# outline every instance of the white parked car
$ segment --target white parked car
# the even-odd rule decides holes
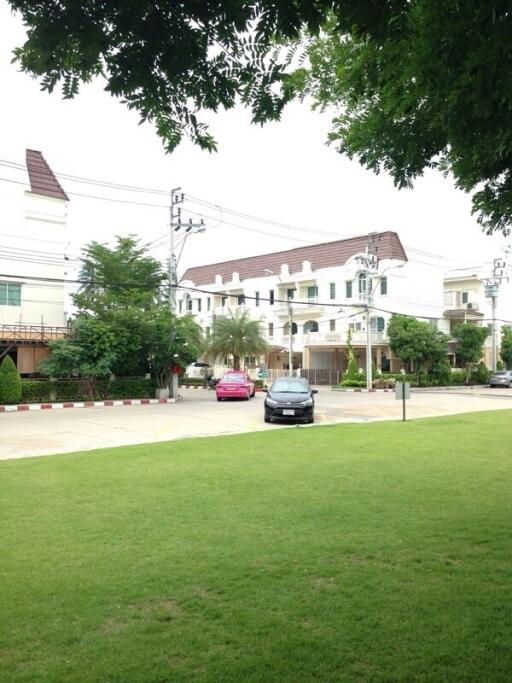
[[[204,377],[207,370],[210,369],[210,365],[207,363],[198,361],[193,363],[186,368],[186,376],[192,378],[197,378]]]

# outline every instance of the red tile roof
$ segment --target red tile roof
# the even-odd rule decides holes
[[[69,198],[57,179],[40,151],[26,149],[26,165],[29,177],[31,189],[33,193],[64,200],[69,201]]]
[[[276,274],[280,274],[281,264],[288,264],[290,274],[302,270],[302,261],[310,261],[312,270],[343,265],[354,255],[365,251],[368,241],[368,234],[357,237],[324,243],[256,256],[190,268],[184,273],[183,280],[192,281],[195,285],[200,286],[215,283],[215,275],[221,275],[224,282],[230,281],[234,271],[240,274],[240,280],[251,278],[268,276],[264,269],[272,270]],[[407,257],[397,233],[390,231],[373,234],[373,252],[381,259],[399,259],[407,262]]]

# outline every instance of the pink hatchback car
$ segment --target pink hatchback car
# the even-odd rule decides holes
[[[225,398],[240,398],[248,400],[255,395],[255,386],[253,381],[244,371],[230,371],[223,376],[218,383],[216,387],[216,395],[218,402]]]

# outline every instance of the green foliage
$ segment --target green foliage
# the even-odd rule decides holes
[[[200,328],[191,316],[176,317],[171,315],[167,306],[153,306],[147,312],[145,322],[144,332],[149,351],[149,365],[159,387],[167,387],[172,366],[178,366],[184,368],[197,359],[200,354],[203,345]]]
[[[503,326],[502,330],[501,346],[500,355],[508,370],[512,368],[512,327],[508,326]]]
[[[211,335],[206,346],[207,353],[213,358],[220,356],[233,357],[233,369],[240,369],[240,359],[246,356],[258,356],[266,352],[268,347],[261,331],[261,323],[257,320],[252,320],[246,311],[234,313],[230,310],[228,316],[216,316]]]
[[[409,187],[426,169],[437,168],[453,176],[458,187],[473,194],[473,209],[486,232],[509,231],[512,218],[512,140],[509,123],[512,93],[508,85],[510,67],[507,48],[512,25],[508,4],[481,0],[463,3],[438,3],[427,0],[403,2],[360,0],[356,3],[341,3],[336,16],[327,24],[321,37],[313,41],[309,51],[310,68],[302,68],[291,80],[291,87],[313,96],[316,106],[323,108],[334,105],[341,113],[334,118],[330,138],[340,152],[359,159],[362,165],[376,173],[385,171],[391,174],[397,187]]]
[[[496,364],[496,370],[499,371],[503,370],[505,369],[504,364],[502,361],[498,360]]]
[[[467,381],[470,380],[472,366],[482,358],[483,352],[483,347],[487,334],[487,329],[473,324],[458,324],[453,331],[453,335],[456,340],[455,352],[458,358],[466,365]]]
[[[366,386],[366,381],[364,373],[359,373],[359,375],[354,377],[342,379],[340,383],[340,387],[350,387],[357,388]]]
[[[431,368],[437,368],[442,371],[442,365],[446,359],[448,337],[442,333],[433,325],[427,322],[420,321],[412,317],[401,315],[393,315],[388,324],[388,334],[391,348],[394,354],[404,362],[413,362],[416,369],[417,381],[419,382],[420,373],[423,368],[430,372]]]
[[[190,377],[184,376],[180,378],[180,384],[194,386],[204,386],[206,385],[206,381],[204,377]]]
[[[167,150],[171,152],[185,135],[201,148],[212,151],[216,149],[216,144],[207,127],[198,117],[199,112],[233,108],[239,101],[250,108],[254,124],[279,119],[284,105],[295,94],[284,79],[288,59],[276,46],[279,40],[297,39],[303,27],[317,31],[331,4],[326,0],[318,0],[314,3],[276,3],[270,0],[251,2],[208,2],[165,0],[151,4],[121,0],[80,4],[73,0],[63,0],[56,5],[35,0],[9,0],[11,7],[21,13],[28,32],[27,42],[14,52],[22,70],[39,79],[43,90],[51,91],[60,84],[64,98],[75,97],[80,85],[101,74],[106,78],[106,91],[123,100],[128,107],[137,111],[141,120],[153,123]]]
[[[450,365],[446,359],[440,359],[434,361],[430,367],[429,376],[433,383],[439,386],[446,386],[450,385],[452,378],[452,370]]]
[[[471,377],[472,381],[477,384],[488,384],[491,372],[483,361],[481,361],[473,372],[472,371]]]
[[[48,380],[28,380],[22,379],[21,386],[21,397],[20,401],[23,403],[32,403],[49,402],[51,399],[52,393],[55,383]]]
[[[17,370],[15,363],[9,355],[5,355],[0,364],[0,404],[13,404],[18,403],[21,397],[21,378]]]
[[[133,237],[118,237],[116,244],[111,248],[106,245],[95,242],[90,243],[83,251],[80,279],[86,282],[77,294],[72,295],[73,301],[78,310],[77,319],[93,317],[105,323],[113,334],[112,350],[114,355],[110,371],[119,376],[135,376],[144,374],[148,369],[148,357],[150,353],[146,332],[147,312],[153,307],[162,305],[162,285],[167,279],[159,262],[148,254]]]

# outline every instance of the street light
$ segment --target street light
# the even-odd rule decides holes
[[[289,335],[289,346],[288,350],[289,362],[289,376],[292,377],[293,375],[293,311],[291,303],[291,299],[292,298],[288,297],[288,313]],[[264,271],[272,275],[276,275],[281,285],[283,285],[280,275],[275,273],[269,269],[264,269]]]

